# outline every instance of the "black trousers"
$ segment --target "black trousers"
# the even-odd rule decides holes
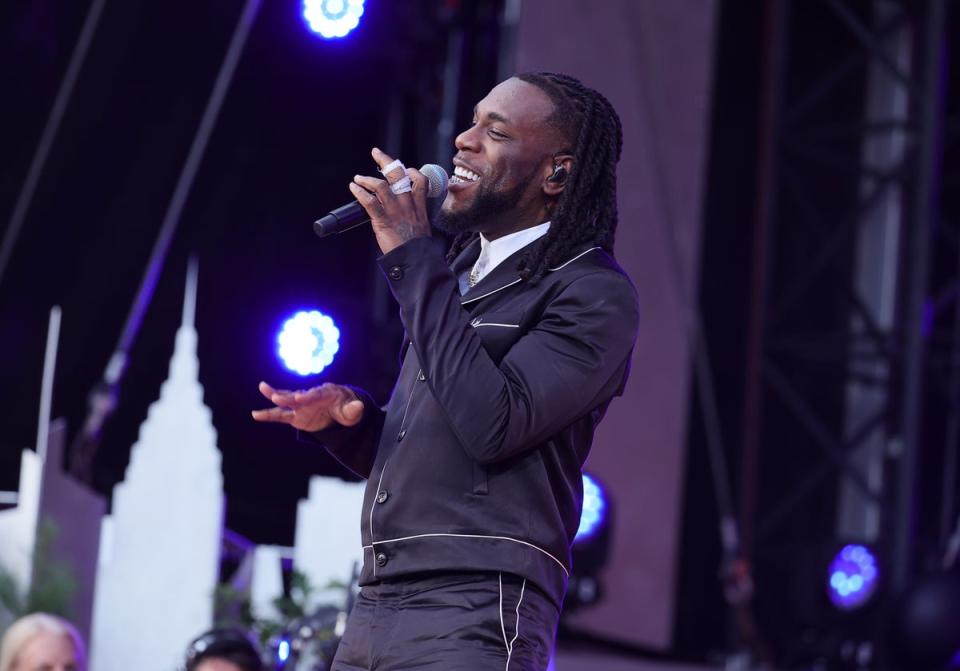
[[[332,666],[333,671],[396,671],[414,669],[453,671],[544,671],[548,666],[559,618],[559,610],[543,592],[529,581],[509,573],[470,572],[420,575],[399,581],[391,581],[363,587],[353,609]]]

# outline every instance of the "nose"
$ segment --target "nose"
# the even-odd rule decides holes
[[[476,135],[477,127],[475,126],[471,126],[459,134],[455,139],[455,146],[458,151],[478,151],[477,133]]]

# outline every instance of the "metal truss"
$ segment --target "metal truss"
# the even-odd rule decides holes
[[[740,481],[740,505],[745,555],[755,563],[758,600],[782,571],[773,567],[799,545],[826,547],[844,540],[878,545],[892,591],[900,591],[917,568],[926,528],[916,522],[924,505],[917,486],[933,468],[944,475],[936,489],[944,494],[933,545],[944,541],[953,515],[957,449],[960,432],[960,232],[942,216],[940,185],[960,163],[949,141],[958,129],[947,117],[947,25],[945,0],[857,2],[853,0],[774,0],[769,5],[761,128]]]

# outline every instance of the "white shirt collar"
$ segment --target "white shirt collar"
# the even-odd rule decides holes
[[[506,235],[491,241],[482,234],[480,235],[481,249],[478,259],[474,266],[473,270],[477,283],[481,280],[502,262],[516,252],[546,234],[550,226],[550,221]]]

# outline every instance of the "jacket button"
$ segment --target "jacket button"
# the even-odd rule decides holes
[[[383,567],[387,563],[388,559],[386,554],[381,552],[376,554],[375,561],[378,566]]]
[[[376,499],[377,503],[382,504],[386,502],[389,497],[389,493],[385,490],[382,490],[378,492]]]
[[[399,266],[394,266],[389,269],[388,274],[389,278],[395,281],[399,280],[403,278],[404,274],[403,268]]]
[[[406,429],[403,429],[398,433],[397,438],[397,442],[399,442],[403,440],[403,439],[406,434]]]
[[[419,381],[425,381],[426,379],[425,375],[421,370],[419,373],[418,377]]]

